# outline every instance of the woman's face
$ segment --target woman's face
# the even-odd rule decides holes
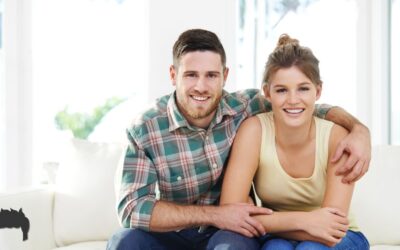
[[[321,95],[321,85],[317,86],[296,66],[291,66],[293,67],[279,69],[271,78],[268,85],[265,86],[263,90],[265,95],[270,102],[274,113],[274,118],[287,125],[295,127],[302,125],[310,120],[314,111],[314,105]]]

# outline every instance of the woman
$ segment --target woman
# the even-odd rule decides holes
[[[341,183],[341,176],[335,176],[335,169],[346,161],[346,157],[335,163],[329,161],[338,144],[348,134],[345,129],[328,121],[313,117],[315,101],[319,99],[322,89],[322,83],[319,73],[318,60],[308,48],[299,45],[298,41],[282,34],[275,49],[269,57],[265,69],[262,88],[267,99],[271,102],[272,112],[260,114],[243,122],[236,135],[222,189],[221,204],[246,202],[254,179],[255,188],[263,206],[271,208],[275,211],[272,215],[255,216],[263,225],[268,234],[260,238],[262,249],[331,249],[369,249],[369,244],[363,234],[359,231],[352,218],[347,216],[355,183]]]

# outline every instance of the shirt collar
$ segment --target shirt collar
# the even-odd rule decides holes
[[[224,116],[234,116],[238,113],[243,111],[245,108],[245,101],[228,93],[227,91],[223,90],[222,97],[218,106],[217,111],[215,116],[211,122],[210,127],[220,123]],[[175,95],[176,97],[176,91],[170,95],[167,106],[167,114],[169,122],[169,131],[171,132],[179,128],[184,127],[193,128],[184,116],[179,110],[177,105]]]

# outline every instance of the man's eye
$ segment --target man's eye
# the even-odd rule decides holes
[[[216,78],[217,76],[217,74],[209,74],[208,77],[211,78]]]

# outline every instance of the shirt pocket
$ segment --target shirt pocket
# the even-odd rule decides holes
[[[185,177],[184,173],[180,167],[168,167],[170,168],[165,168],[162,172],[161,176],[159,176],[159,182],[160,196],[161,200],[175,201],[187,204],[191,197],[190,196],[191,191],[188,183],[190,183],[190,178]]]

